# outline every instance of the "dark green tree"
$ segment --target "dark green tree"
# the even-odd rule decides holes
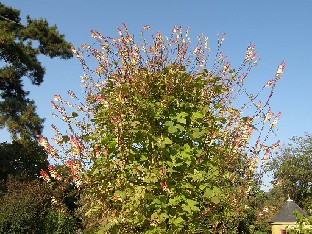
[[[288,145],[283,146],[277,154],[272,160],[269,168],[273,173],[275,181],[283,191],[285,196],[289,196],[300,206],[307,211],[311,209],[312,193],[312,184],[311,180],[312,174],[312,137],[310,134],[306,134],[302,137],[293,137]]]
[[[75,228],[75,220],[67,211],[66,207],[61,203],[57,206],[51,204],[51,197],[60,196],[57,192],[38,181],[40,170],[46,169],[48,165],[47,154],[38,143],[36,137],[41,134],[44,120],[37,115],[35,103],[28,96],[29,92],[23,88],[23,79],[30,79],[33,85],[40,85],[43,81],[45,70],[38,58],[39,55],[45,55],[51,58],[56,57],[67,59],[72,57],[70,45],[58,31],[57,26],[50,26],[45,19],[31,19],[28,15],[24,24],[20,17],[20,11],[4,5],[0,1],[0,129],[6,127],[11,135],[13,143],[0,143],[0,190],[3,194],[0,194],[0,233],[73,233]]]
[[[34,102],[27,97],[29,93],[23,89],[23,78],[28,77],[34,85],[40,85],[43,81],[45,70],[38,59],[38,55],[45,55],[51,57],[59,57],[66,59],[73,57],[70,48],[70,44],[66,42],[63,35],[59,33],[56,26],[49,26],[48,22],[44,19],[31,19],[28,15],[26,25],[21,24],[20,11],[4,5],[0,2],[0,60],[1,64],[0,71],[0,128],[7,127],[13,139],[26,138],[33,137],[40,134],[42,130],[43,119],[38,116]]]
[[[77,233],[78,224],[76,220],[68,210],[64,204],[56,202],[56,198],[61,194],[51,188],[50,186],[43,182],[38,180],[28,181],[23,182],[9,179],[7,183],[6,193],[2,196],[0,196],[0,233],[33,233],[56,234],[63,234]]]
[[[41,134],[44,120],[37,114],[34,101],[28,98],[29,91],[24,90],[23,83],[23,79],[28,78],[35,85],[40,85],[43,81],[45,70],[38,59],[38,55],[45,55],[51,57],[59,57],[67,59],[73,56],[70,48],[70,44],[66,42],[63,35],[59,33],[56,26],[50,26],[46,20],[42,19],[31,19],[28,15],[24,26],[21,22],[20,11],[4,5],[0,1],[0,129],[6,127],[11,134],[14,143],[4,143],[0,144],[0,180],[5,181],[9,176],[19,180],[31,180],[37,178],[39,173],[40,169],[45,169],[48,163],[47,159],[47,155],[37,143],[36,136]]]
[[[48,164],[47,155],[43,149],[35,142],[29,141],[27,144],[16,141],[11,142],[13,143],[0,143],[0,180],[6,181],[10,177],[19,180],[27,181],[35,179],[39,177],[40,170],[47,168]]]
[[[51,199],[52,193],[49,187],[44,183],[34,180],[30,182],[21,182],[14,180],[9,180],[7,184],[7,190],[5,194],[0,197],[0,233],[47,233],[43,232],[44,228],[43,223],[46,216],[51,205]]]
[[[287,199],[280,186],[276,185],[267,192],[261,190],[255,191],[254,195],[250,200],[249,198],[250,203],[249,205],[251,209],[250,218],[253,228],[251,233],[258,234],[271,233],[271,227],[270,223],[269,223],[272,219],[282,207]],[[245,233],[247,232],[242,232]]]

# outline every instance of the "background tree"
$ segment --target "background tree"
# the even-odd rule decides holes
[[[225,37],[219,38],[217,55],[211,69],[208,68],[207,59],[209,54],[208,37],[199,36],[197,45],[192,49],[188,35],[188,29],[184,32],[182,28],[174,27],[170,37],[164,37],[159,33],[152,36],[152,41],[148,41],[144,35],[149,26],[144,27],[141,34],[141,43],[136,43],[133,36],[129,34],[125,24],[123,30],[118,29],[119,38],[105,37],[98,32],[93,31],[92,35],[97,41],[100,48],[83,45],[84,53],[73,50],[81,62],[85,72],[82,82],[85,88],[86,100],[82,102],[71,103],[56,95],[52,106],[60,112],[59,117],[68,124],[68,131],[64,135],[54,126],[56,134],[55,141],[61,148],[55,148],[45,139],[41,137],[41,143],[52,156],[71,169],[71,175],[76,186],[83,189],[83,212],[94,223],[88,223],[92,227],[99,227],[101,233],[228,233],[246,230],[244,222],[250,211],[249,199],[259,185],[256,169],[262,158],[265,163],[270,153],[278,144],[266,145],[266,140],[278,121],[280,114],[275,115],[268,105],[277,81],[282,75],[285,64],[279,66],[275,78],[263,86],[260,92],[268,90],[268,96],[263,103],[259,100],[260,95],[249,93],[244,85],[245,78],[258,61],[253,45],[249,45],[242,65],[238,69],[233,68],[221,51],[221,46]],[[87,65],[86,57],[93,57],[99,64],[94,68]],[[250,142],[250,138],[258,127],[259,131],[254,144]],[[237,97],[245,97],[246,103],[238,102]],[[70,91],[69,95],[77,101],[76,95]],[[49,175],[55,176],[54,169]],[[70,108],[75,105],[75,112]]]
[[[41,169],[46,169],[48,165],[47,154],[38,144],[34,142],[30,142],[27,144],[23,144],[17,141],[13,141],[12,143],[0,143],[0,180],[6,181],[8,177],[9,177],[22,181],[28,181],[33,180],[39,178]]]
[[[285,197],[289,196],[291,199],[295,200],[297,204],[307,211],[311,212],[312,190],[312,184],[311,180],[312,176],[312,137],[310,134],[306,134],[302,137],[293,137],[288,145],[284,145],[279,151],[270,163],[269,170],[272,170],[275,182],[283,191]]]
[[[58,31],[56,26],[50,26],[45,19],[32,19],[27,15],[26,23],[22,24],[19,11],[0,3],[0,128],[6,127],[11,134],[13,142],[9,143],[4,142],[0,144],[0,178],[1,182],[0,211],[0,233],[74,233],[77,226],[72,224],[76,222],[63,203],[59,203],[63,206],[54,206],[51,202],[51,196],[60,197],[61,202],[64,197],[70,197],[67,192],[61,193],[44,185],[39,181],[39,177],[48,165],[48,155],[38,143],[37,138],[41,134],[43,126],[43,119],[38,116],[34,102],[28,98],[29,92],[23,89],[23,79],[29,78],[33,85],[40,85],[43,81],[45,70],[38,59],[39,54],[51,57],[59,57],[66,59],[73,57],[70,45]]]
[[[7,190],[5,194],[0,197],[0,233],[37,233],[62,234],[77,233],[78,225],[75,219],[63,204],[56,204],[57,197],[56,192],[51,189],[50,186],[42,181],[37,180],[22,182],[15,180],[9,180],[7,184]]]
[[[34,180],[30,182],[19,182],[15,180],[12,180],[7,183],[7,190],[5,194],[0,197],[0,233],[28,233],[30,232],[43,233],[44,227],[44,219],[51,205],[51,199],[52,193],[49,187],[45,184],[41,182]]]
[[[23,180],[36,177],[41,169],[45,169],[47,165],[47,155],[37,143],[37,137],[41,134],[43,126],[43,119],[38,116],[34,102],[27,97],[29,92],[24,90],[23,85],[23,79],[28,77],[34,85],[40,85],[43,81],[45,70],[38,59],[38,55],[46,55],[50,57],[59,57],[66,59],[72,57],[72,53],[70,49],[70,44],[66,42],[63,35],[59,33],[56,26],[49,26],[46,20],[42,19],[31,19],[28,15],[26,25],[21,24],[20,11],[4,5],[0,2],[0,60],[1,64],[0,71],[0,128],[7,127],[13,139],[13,144],[3,143],[0,145],[1,179],[6,179],[9,175],[18,177]]]
[[[23,89],[23,83],[22,79],[25,77],[29,78],[34,85],[40,85],[43,81],[45,70],[38,59],[38,55],[46,55],[50,57],[59,57],[66,59],[72,57],[72,53],[70,49],[70,44],[66,42],[63,35],[59,33],[56,26],[49,26],[47,21],[43,19],[31,19],[28,15],[26,25],[21,24],[20,11],[4,5],[0,2],[0,60],[1,64],[0,71],[0,128],[6,127],[14,139],[32,137],[41,134],[43,121],[36,112],[36,108],[34,102],[27,97],[28,92]]]
[[[250,233],[256,234],[271,233],[271,227],[270,223],[269,223],[272,219],[280,210],[285,203],[287,198],[279,186],[275,186],[267,192],[260,190],[256,190],[250,198],[249,200],[250,212],[247,220],[249,221],[250,225]],[[242,233],[247,233],[246,231]]]

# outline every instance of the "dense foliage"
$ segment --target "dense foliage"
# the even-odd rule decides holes
[[[81,209],[85,215],[85,222],[92,228],[98,227],[101,233],[228,233],[246,230],[246,218],[250,212],[249,199],[259,187],[258,166],[266,162],[270,153],[280,144],[266,145],[267,139],[277,123],[280,113],[276,115],[270,110],[269,102],[277,81],[282,75],[285,64],[279,65],[275,78],[268,81],[257,94],[249,93],[245,86],[245,79],[258,61],[253,45],[249,45],[242,65],[235,70],[220,49],[225,37],[219,38],[217,55],[210,69],[208,62],[209,53],[208,38],[200,35],[197,44],[192,50],[187,31],[174,27],[171,37],[164,37],[159,33],[152,36],[152,41],[147,40],[144,33],[151,28],[145,25],[141,34],[141,42],[137,43],[124,25],[124,30],[118,29],[119,38],[104,37],[98,32],[93,31],[92,35],[98,43],[99,48],[82,45],[84,52],[72,48],[85,70],[82,81],[85,88],[86,97],[85,101],[79,101],[75,94],[69,90],[69,95],[76,101],[70,102],[63,100],[59,95],[55,95],[53,106],[59,113],[52,114],[64,120],[68,125],[68,131],[63,134],[53,125],[56,134],[55,143],[61,147],[55,148],[44,138],[40,138],[41,143],[54,159],[59,160],[69,167],[74,184],[82,191],[83,205]],[[42,176],[49,182],[53,177],[64,182],[68,181],[68,177],[63,177],[54,169]],[[87,57],[93,57],[98,64],[95,68],[87,64]],[[268,90],[268,97],[261,101],[258,94]],[[255,141],[250,141],[253,132]],[[70,110],[75,105],[75,111]]]
[[[0,128],[6,127],[14,139],[33,137],[41,134],[43,119],[38,116],[34,102],[27,97],[28,91],[23,90],[23,84],[22,79],[25,77],[29,78],[34,85],[40,85],[43,81],[45,70],[38,59],[38,55],[46,55],[50,57],[60,57],[64,59],[72,57],[69,43],[64,40],[64,35],[59,33],[56,26],[49,26],[47,21],[43,19],[31,19],[28,15],[26,25],[21,24],[20,11],[4,5],[0,2],[0,59],[1,63],[0,72]]]
[[[274,217],[280,210],[284,205],[287,199],[283,191],[277,186],[273,186],[267,193],[262,190],[257,191],[251,199],[249,199],[250,203],[251,209],[249,220],[251,224],[251,233],[259,234],[266,233],[271,233],[271,227],[270,222]]]
[[[33,180],[40,177],[40,170],[47,169],[48,164],[47,155],[45,151],[35,142],[30,141],[26,143],[22,143],[18,141],[14,141],[11,143],[0,143],[0,180],[6,181],[8,177],[16,179],[22,181],[28,180]]]
[[[5,194],[0,198],[0,233],[23,233],[32,232],[41,233],[44,228],[43,224],[44,222],[44,217],[50,206],[50,200],[52,194],[47,185],[44,184],[37,181],[27,182],[18,182],[13,180],[7,183],[7,190]]]
[[[28,98],[29,92],[23,88],[23,79],[28,78],[35,85],[40,85],[43,81],[45,70],[37,57],[43,55],[65,59],[72,57],[70,45],[58,31],[56,26],[50,26],[45,19],[32,19],[27,15],[26,23],[22,24],[19,11],[0,3],[0,128],[5,128],[11,133],[12,143],[0,142],[0,233],[73,233],[77,226],[72,224],[77,222],[68,211],[67,207],[62,202],[69,197],[67,191],[61,192],[39,181],[40,171],[47,170],[48,166],[48,155],[38,143],[37,138],[42,133],[43,119],[38,116],[34,102]],[[53,195],[60,201],[57,206],[51,203]]]
[[[273,172],[274,177],[276,186],[280,187],[283,191],[285,195],[295,200],[297,204],[307,211],[311,212],[312,190],[312,185],[311,181],[312,173],[312,139],[311,135],[307,134],[302,137],[293,137],[288,145],[284,145],[279,151],[275,157],[271,160],[269,169]]]
[[[62,204],[57,203],[57,193],[51,189],[49,185],[41,181],[35,180],[28,182],[19,182],[16,180],[9,180],[6,185],[6,193],[0,197],[0,233],[24,233],[63,234],[76,233],[78,226],[77,220],[72,216],[67,208]]]

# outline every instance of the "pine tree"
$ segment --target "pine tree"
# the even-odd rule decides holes
[[[45,55],[51,57],[59,57],[63,59],[68,59],[72,57],[72,53],[70,48],[70,44],[64,39],[64,35],[60,34],[56,26],[49,26],[48,22],[44,19],[32,19],[27,16],[25,25],[22,24],[19,10],[6,6],[0,2],[0,129],[6,127],[11,135],[13,142],[8,144],[4,142],[0,144],[0,180],[6,181],[9,177],[21,180],[31,180],[38,178],[40,170],[46,168],[48,164],[47,155],[38,144],[36,137],[42,133],[44,119],[39,117],[36,111],[35,102],[28,97],[29,92],[24,89],[22,80],[26,78],[30,79],[33,85],[40,85],[43,81],[45,70],[38,58],[38,55]]]
[[[6,127],[11,134],[13,140],[34,138],[34,136],[41,134],[44,120],[37,115],[34,101],[28,98],[29,92],[24,90],[22,79],[26,77],[31,80],[33,85],[40,85],[43,81],[45,69],[38,59],[38,55],[45,55],[51,57],[60,57],[64,59],[72,58],[72,54],[69,43],[65,41],[64,35],[60,34],[56,26],[49,26],[48,22],[44,19],[31,19],[28,15],[26,25],[21,24],[20,11],[4,5],[0,2],[0,97],[0,128]]]

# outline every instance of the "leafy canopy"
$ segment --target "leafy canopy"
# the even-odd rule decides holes
[[[273,174],[275,181],[275,186],[280,187],[285,195],[295,200],[297,204],[307,211],[311,211],[312,187],[311,179],[312,173],[312,160],[311,156],[312,150],[312,139],[311,135],[307,134],[301,137],[293,137],[288,145],[284,145],[279,151],[273,159],[271,160],[269,170],[273,172]]]
[[[48,155],[37,142],[29,142],[26,144],[16,141],[11,142],[13,143],[0,143],[0,180],[6,181],[9,177],[14,178],[21,181],[33,180],[39,178],[40,174],[39,173],[41,169],[46,169],[48,165]]]
[[[47,21],[43,19],[31,19],[28,15],[26,25],[21,24],[20,11],[4,5],[0,2],[0,60],[1,64],[0,71],[0,128],[6,127],[14,139],[32,137],[41,134],[43,121],[36,112],[36,107],[33,101],[26,97],[29,92],[24,90],[22,78],[28,77],[34,85],[40,85],[43,81],[45,70],[38,59],[38,55],[46,55],[50,57],[60,57],[66,60],[72,56],[69,43],[65,41],[64,36],[59,33],[56,26],[49,26]]]
[[[83,66],[85,73],[82,79],[86,94],[84,102],[80,102],[70,90],[69,95],[73,98],[73,102],[64,101],[59,95],[55,96],[53,107],[59,111],[58,116],[67,122],[69,129],[64,135],[53,125],[56,133],[55,142],[59,147],[53,147],[44,137],[40,140],[52,157],[59,160],[69,167],[76,186],[82,190],[84,203],[82,209],[85,213],[85,221],[91,226],[98,227],[100,233],[221,233],[238,232],[248,212],[248,199],[258,186],[257,167],[261,161],[266,162],[270,151],[278,145],[265,145],[269,134],[273,130],[281,114],[274,115],[270,110],[269,103],[277,80],[281,77],[285,64],[280,65],[274,79],[263,86],[260,92],[268,90],[268,96],[263,103],[259,100],[259,95],[248,93],[244,82],[251,69],[258,61],[253,45],[249,45],[242,65],[235,70],[220,49],[225,37],[219,38],[217,54],[210,69],[207,62],[209,55],[208,38],[202,35],[198,37],[198,43],[192,49],[187,29],[174,27],[170,38],[157,33],[150,42],[144,34],[151,28],[147,25],[142,29],[140,42],[136,42],[124,24],[122,29],[118,29],[118,38],[105,37],[98,32],[92,30],[92,36],[97,42],[97,46],[82,45],[82,50],[73,50]],[[247,98],[247,102],[240,105],[237,98],[241,96]],[[93,69],[94,62],[87,63],[86,59],[92,57],[97,63]],[[256,133],[255,142],[250,141],[252,133]],[[76,111],[70,110],[76,105]],[[55,177],[55,170],[50,174]],[[45,178],[50,179],[46,173]]]

